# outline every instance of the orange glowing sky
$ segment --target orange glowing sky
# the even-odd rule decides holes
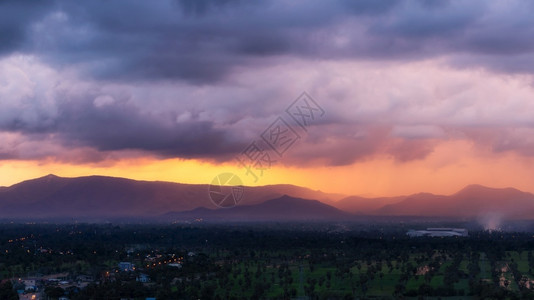
[[[229,164],[216,164],[193,160],[172,159],[160,160],[145,158],[120,161],[109,165],[105,163],[94,165],[72,165],[44,161],[39,163],[24,161],[5,161],[0,168],[0,182],[4,185],[10,185],[29,178],[33,178],[52,173],[60,176],[69,177],[92,175],[101,175],[123,177],[141,180],[157,180],[187,183],[209,183],[218,173],[233,172],[239,175],[246,185],[261,185],[289,183],[323,191],[350,195],[381,196],[403,195],[420,192],[430,192],[438,194],[450,194],[462,188],[469,183],[476,183],[494,187],[515,187],[525,191],[534,192],[534,185],[531,179],[534,175],[534,161],[513,154],[498,156],[474,150],[471,144],[462,141],[441,144],[433,153],[423,160],[406,163],[399,163],[387,158],[375,158],[345,166],[335,167],[275,167],[265,172],[256,184],[251,177],[247,177],[244,170],[237,166]]]

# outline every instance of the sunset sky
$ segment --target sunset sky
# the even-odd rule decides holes
[[[209,183],[218,173],[233,172],[247,185],[289,183],[329,192],[374,196],[427,192],[450,194],[473,182],[493,187],[514,187],[534,193],[534,1],[384,1],[380,0],[286,1],[193,0],[175,1],[124,1],[4,1],[0,3],[0,184],[5,186],[51,173],[67,177],[98,174],[148,180],[161,180],[188,183]],[[279,156],[266,147],[276,162],[255,179],[235,161],[254,141],[266,146],[262,136],[279,117],[300,137]],[[299,105],[303,92],[312,97],[318,110],[306,126],[299,126],[290,115],[292,104]]]

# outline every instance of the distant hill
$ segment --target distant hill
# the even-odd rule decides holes
[[[200,207],[215,208],[208,196],[208,184],[185,184],[166,182],[139,181],[122,178],[99,176],[94,176],[71,178],[64,178],[53,175],[48,176],[22,182],[9,187],[0,188],[0,218],[14,218],[35,219],[60,217],[79,218],[96,218],[101,219],[119,217],[141,217],[156,216],[172,211],[185,211]],[[340,196],[291,185],[271,185],[258,187],[247,187],[240,205],[255,204],[287,194],[295,197],[312,198],[327,201],[337,200]]]
[[[161,219],[169,221],[201,219],[208,221],[245,221],[249,222],[260,221],[328,221],[350,220],[355,217],[350,214],[316,200],[311,200],[293,197],[285,195],[282,197],[270,200],[254,205],[237,206],[232,208],[214,210],[203,208],[198,208],[194,210],[185,212],[175,212],[162,215]]]
[[[373,214],[380,215],[398,215],[431,216],[470,217],[477,217],[489,214],[498,214],[505,218],[534,218],[534,195],[530,193],[520,191],[513,188],[490,188],[479,185],[470,185],[452,195],[447,196],[424,193],[408,196],[396,203],[386,205],[374,211]]]
[[[350,196],[342,199],[336,202],[328,203],[339,209],[352,213],[367,214],[374,213],[377,209],[381,208],[386,205],[400,202],[406,198],[406,196],[388,197],[383,197],[369,198],[358,196]]]
[[[491,188],[478,185],[470,185],[452,195],[437,195],[425,193],[394,197],[368,198],[356,196],[345,197],[338,194],[331,194],[291,185],[272,185],[256,187],[246,187],[243,199],[236,208],[217,211],[208,196],[208,184],[185,184],[154,181],[140,181],[114,177],[94,176],[71,178],[64,178],[53,175],[48,175],[43,177],[22,182],[9,187],[0,187],[0,219],[13,219],[34,220],[55,218],[100,221],[121,218],[139,219],[165,216],[170,218],[178,216],[173,214],[184,212],[179,216],[201,216],[219,218],[261,220],[272,219],[321,219],[321,215],[326,219],[345,218],[348,212],[352,215],[387,216],[402,216],[479,218],[490,215],[502,218],[534,218],[534,195],[511,188]]]

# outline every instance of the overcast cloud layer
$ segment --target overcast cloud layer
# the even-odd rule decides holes
[[[184,1],[0,1],[0,139],[0,159],[37,159],[48,157],[66,161],[84,162],[136,155],[227,160],[255,139],[303,91],[308,91],[326,111],[325,117],[315,124],[287,156],[283,163],[297,164],[315,161],[332,165],[344,165],[376,155],[390,156],[401,162],[425,158],[439,142],[463,138],[497,153],[512,151],[525,156],[534,156],[534,112],[532,78],[534,69],[534,3],[527,1],[290,1],[188,0]]]

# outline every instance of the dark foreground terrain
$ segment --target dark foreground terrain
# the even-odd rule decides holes
[[[534,299],[534,235],[524,223],[521,230],[486,231],[470,223],[449,223],[407,222],[398,220],[394,222],[359,223],[318,223],[206,224],[202,222],[169,225],[9,224],[2,224],[0,228],[0,299],[17,299],[21,297],[40,299],[56,299],[65,296],[71,299],[197,299],[287,299],[298,298],[321,299],[439,299]],[[469,237],[408,238],[406,230],[445,226],[469,228]]]

